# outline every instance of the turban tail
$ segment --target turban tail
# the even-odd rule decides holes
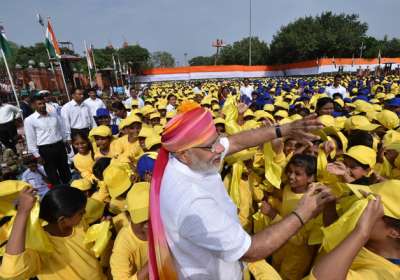
[[[149,235],[149,259],[150,267],[149,271],[151,280],[171,280],[178,279],[174,260],[171,252],[168,246],[160,211],[160,196],[161,184],[165,168],[168,162],[169,156],[169,152],[177,152],[201,145],[213,139],[216,135],[216,130],[211,113],[200,107],[196,107],[186,112],[179,114],[167,124],[162,137],[162,147],[159,152],[154,168],[152,178],[150,192],[150,212]]]

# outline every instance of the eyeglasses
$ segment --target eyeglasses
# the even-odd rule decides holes
[[[214,153],[218,144],[222,144],[220,143],[220,139],[222,138],[218,137],[217,138],[211,145],[202,147],[194,147],[192,148],[197,148],[209,151],[209,152]]]

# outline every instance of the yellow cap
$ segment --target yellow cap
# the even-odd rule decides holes
[[[326,127],[335,127],[335,120],[333,116],[329,115],[323,115],[318,118],[321,123]]]
[[[171,119],[176,116],[176,111],[170,111],[166,113],[166,117],[167,119]]]
[[[280,107],[286,110],[290,109],[289,108],[289,104],[287,102],[283,101],[276,101],[274,105],[278,107]]]
[[[145,139],[145,145],[147,150],[150,150],[154,145],[161,144],[161,136],[156,135],[154,136],[150,136]]]
[[[244,112],[243,118],[244,117],[251,117],[249,116],[254,117],[255,117],[255,116],[252,110],[248,109]]]
[[[212,110],[217,111],[221,108],[220,107],[218,104],[214,104],[212,107]]]
[[[157,113],[152,113],[150,116],[150,120],[157,118],[161,118],[161,117],[160,113],[156,112]]]
[[[142,137],[146,138],[148,137],[155,136],[159,135],[154,131],[154,129],[150,127],[142,127],[139,133],[138,137]]]
[[[263,108],[265,111],[269,112],[273,112],[274,110],[274,105],[272,104],[265,104]]]
[[[141,119],[136,115],[134,114],[132,114],[129,116],[125,119],[124,118],[125,122],[125,126],[129,126],[134,123],[141,123]]]
[[[368,119],[367,117],[359,115],[355,115],[357,116],[353,116],[347,119],[344,126],[346,130],[357,130],[372,131],[379,127],[381,125],[376,124],[372,124]]]
[[[283,110],[279,110],[274,114],[275,118],[276,116],[284,118],[288,118],[288,112]]]
[[[130,175],[127,171],[127,169],[122,167],[122,166],[115,164],[111,164],[103,171],[104,182],[107,186],[109,193],[112,198],[115,198],[119,196],[129,189],[131,185]]]
[[[73,180],[70,185],[73,187],[78,189],[82,191],[87,191],[91,189],[92,187],[92,185],[90,181],[86,179],[76,179],[78,180]]]
[[[371,168],[375,167],[376,162],[377,154],[375,150],[369,147],[361,145],[357,145],[350,148],[348,150],[344,155],[348,156],[354,159],[360,163],[366,165],[367,165]]]
[[[5,216],[13,215],[16,213],[15,206],[15,201],[18,197],[19,193],[23,188],[27,187],[32,188],[30,187],[32,186],[25,182],[16,180],[7,180],[0,182],[0,213]]]
[[[394,129],[398,127],[399,127],[400,123],[399,116],[398,118],[397,114],[391,111],[387,110],[383,110],[375,115],[376,120],[386,128],[389,129]]]
[[[134,184],[130,191],[128,192],[127,197],[127,203],[128,209],[131,219],[134,224],[138,224],[147,221],[149,217],[149,201],[150,183],[146,182],[140,182],[135,184]]]
[[[214,121],[215,125],[220,124],[226,125],[225,124],[225,120],[219,117],[220,118],[215,118]]]
[[[112,136],[112,134],[111,130],[108,126],[102,125],[99,126],[92,129],[91,130],[89,134],[89,137],[92,138],[95,136],[108,137]]]
[[[118,125],[118,128],[120,131],[127,126],[126,123],[126,118],[124,119],[122,119]]]
[[[149,105],[147,105],[143,107],[142,106],[141,110],[140,110],[143,115],[147,115],[153,113],[155,109],[151,106]]]
[[[289,118],[293,121],[300,120],[303,118],[302,116],[298,114],[293,114],[295,115],[291,115]]]

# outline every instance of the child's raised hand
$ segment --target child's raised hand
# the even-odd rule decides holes
[[[17,205],[18,212],[23,213],[29,213],[33,207],[36,201],[36,190],[32,189],[34,188],[25,187],[20,193],[18,198]]]
[[[344,163],[340,161],[335,161],[337,162],[329,163],[328,162],[327,169],[328,172],[338,176],[343,176],[347,174],[348,172],[347,168]]]
[[[261,213],[271,218],[272,219],[276,216],[277,212],[267,201],[263,200],[264,201],[261,201],[260,209]]]
[[[368,239],[371,232],[376,222],[384,216],[384,211],[380,196],[376,196],[376,200],[369,200],[368,204],[360,218],[357,224],[356,229],[360,231],[361,233],[365,235],[366,239]]]

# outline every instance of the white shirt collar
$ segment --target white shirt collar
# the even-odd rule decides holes
[[[209,173],[204,173],[192,170],[190,167],[180,161],[175,157],[172,155],[170,155],[169,160],[170,163],[179,171],[183,173],[189,177],[201,179],[206,177],[218,174],[217,172]]]

